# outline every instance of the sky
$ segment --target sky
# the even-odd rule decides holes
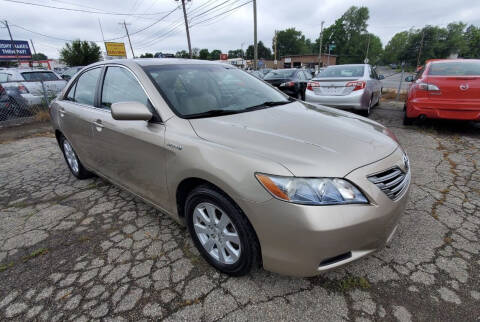
[[[100,21],[105,39],[120,38],[111,41],[125,42],[129,58],[131,53],[125,33],[124,20],[130,33],[133,47],[136,56],[146,52],[158,52],[171,53],[188,48],[182,9],[179,1],[170,0],[16,0],[24,3],[0,0],[0,20],[8,20],[14,40],[33,40],[36,51],[44,53],[50,58],[58,58],[60,50],[68,40],[77,39],[95,41],[103,49]],[[445,26],[450,22],[462,21],[468,24],[480,25],[480,0],[404,0],[400,1],[388,0],[299,0],[291,1],[257,0],[258,39],[271,48],[274,31],[294,27],[313,41],[319,36],[321,21],[325,21],[325,27],[329,26],[351,6],[365,6],[369,8],[370,16],[368,23],[368,31],[379,36],[385,46],[395,33],[412,28],[420,28],[428,24],[433,25]],[[226,53],[229,49],[246,48],[253,43],[253,4],[247,0],[192,0],[186,2],[187,14],[190,19],[192,48],[218,49]],[[81,10],[81,12],[34,6],[27,3]],[[8,31],[4,28],[0,28],[0,39],[8,39]]]

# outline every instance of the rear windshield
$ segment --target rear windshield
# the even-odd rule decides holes
[[[273,70],[266,74],[265,79],[285,78],[288,78],[293,76],[295,72],[295,70],[291,70],[285,69],[284,70],[280,69],[281,70]]]
[[[335,66],[330,66],[320,72],[316,77],[317,78],[330,77],[362,77],[364,74],[364,66],[354,66],[342,65],[339,65]]]
[[[431,63],[428,74],[434,76],[480,76],[480,61],[453,61],[451,62],[437,62]]]
[[[22,72],[21,74],[26,81],[46,81],[59,80],[59,79],[54,73],[50,72]]]

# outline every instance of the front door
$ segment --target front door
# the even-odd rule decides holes
[[[165,168],[165,156],[167,152],[164,142],[165,127],[160,121],[144,90],[132,72],[124,67],[116,66],[107,66],[100,95],[100,109],[95,113],[96,119],[92,125],[95,144],[95,161],[99,172],[118,184],[160,206],[165,205],[167,198]],[[150,122],[138,121],[116,120],[111,116],[110,108],[113,103],[122,102],[133,102],[133,101],[142,103],[150,107],[155,116]]]

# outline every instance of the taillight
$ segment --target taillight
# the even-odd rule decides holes
[[[295,83],[292,81],[288,82],[286,82],[279,85],[282,87],[291,87],[295,86]]]
[[[312,88],[316,87],[320,87],[320,83],[319,82],[311,81],[307,83],[307,90],[313,91],[314,89]]]
[[[422,83],[415,84],[419,90],[430,91],[440,91],[439,87],[433,84],[423,83]]]
[[[366,85],[366,82],[364,81],[351,81],[346,84],[345,87],[354,87],[353,91],[364,89]]]
[[[23,85],[18,85],[18,89],[21,94],[24,94],[29,93],[28,89]]]

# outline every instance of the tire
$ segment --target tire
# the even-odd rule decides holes
[[[62,135],[60,138],[59,143],[66,162],[72,174],[77,178],[81,180],[89,178],[94,174],[84,168],[72,146],[68,140]]]
[[[370,98],[368,105],[367,110],[362,110],[360,113],[361,115],[365,117],[369,117],[371,110],[373,99],[373,94]]]
[[[188,230],[195,245],[206,261],[221,272],[233,276],[242,276],[247,274],[259,263],[260,249],[258,241],[253,228],[241,210],[222,192],[208,185],[203,185],[194,189],[187,198],[184,206]]]
[[[383,88],[381,88],[381,90],[379,94],[378,99],[374,106],[374,107],[378,107],[379,105],[382,94]]]

